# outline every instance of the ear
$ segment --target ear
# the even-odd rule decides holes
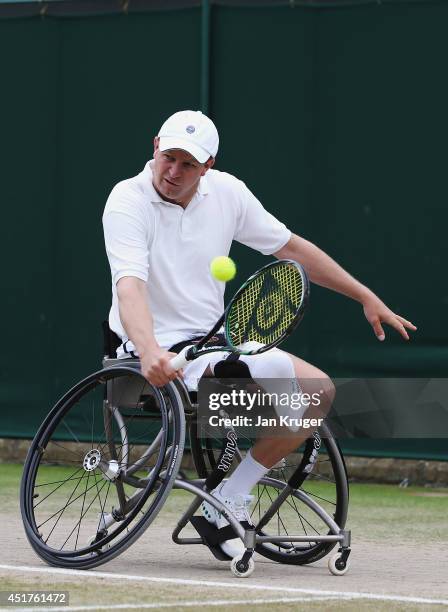
[[[153,142],[154,146],[154,155],[159,149],[159,137],[155,137]]]
[[[202,170],[201,176],[204,176],[207,171],[213,166],[215,162],[215,158],[211,157],[205,162],[205,163],[203,167],[203,172]]]

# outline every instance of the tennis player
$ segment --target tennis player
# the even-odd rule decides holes
[[[154,156],[137,176],[118,183],[111,192],[104,211],[103,222],[106,248],[112,275],[112,305],[109,317],[109,326],[123,341],[117,352],[119,357],[139,356],[143,375],[154,385],[161,386],[182,375],[189,390],[195,390],[202,375],[212,376],[229,354],[222,352],[202,356],[186,365],[183,371],[174,371],[170,365],[172,346],[206,334],[223,313],[224,284],[213,279],[208,268],[214,256],[228,255],[233,239],[266,255],[298,261],[306,270],[310,280],[359,302],[378,340],[385,340],[384,324],[389,324],[408,341],[408,330],[416,330],[413,324],[390,310],[373,292],[350,275],[317,246],[292,232],[264,208],[244,183],[231,175],[213,168],[219,145],[218,131],[212,121],[199,111],[180,111],[168,118],[154,139]],[[249,521],[250,490],[276,463],[298,447],[311,431],[290,437],[260,438],[230,477],[214,494],[241,520]],[[240,357],[254,379],[278,378],[302,381],[301,391],[312,393],[314,380],[319,389],[324,388],[326,405],[330,405],[335,391],[329,377],[316,367],[297,357],[276,348],[263,354]],[[232,558],[244,550],[242,541],[235,539],[222,543],[223,551]],[[202,508],[206,517],[219,528],[227,524],[224,518],[207,504]]]

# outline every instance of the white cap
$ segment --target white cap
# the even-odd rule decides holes
[[[188,110],[178,112],[170,116],[161,127],[158,135],[160,139],[159,144],[159,150],[164,151],[171,149],[181,149],[186,151],[192,155],[198,162],[204,163],[211,157],[215,157],[217,153],[219,145],[219,138],[217,130],[213,122],[205,115],[200,111],[193,111]]]

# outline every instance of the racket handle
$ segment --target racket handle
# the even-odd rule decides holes
[[[180,353],[170,360],[170,364],[174,370],[178,370],[182,368],[188,363],[188,359],[185,356],[186,353],[189,347],[184,348]]]

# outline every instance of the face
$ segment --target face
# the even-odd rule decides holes
[[[204,164],[199,163],[192,155],[185,151],[178,149],[173,149],[161,152],[159,148],[159,139],[155,138],[154,147],[153,185],[160,195],[169,202],[177,203],[186,206],[194,195],[201,177],[204,176],[208,169],[213,166],[214,160],[212,157]]]

